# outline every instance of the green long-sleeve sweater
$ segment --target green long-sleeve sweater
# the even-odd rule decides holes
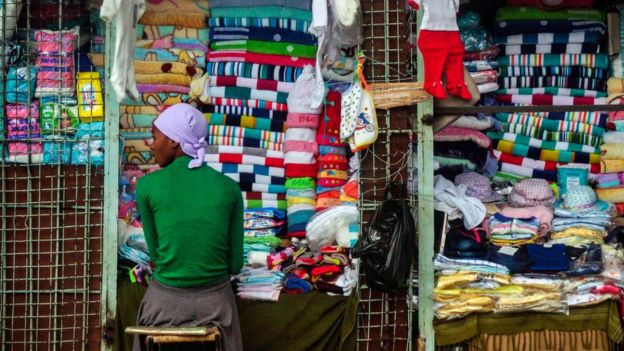
[[[234,181],[209,167],[205,166],[193,169],[187,167],[191,158],[184,156],[178,158],[165,168],[141,178],[136,186],[137,201],[151,260],[155,263],[154,277],[158,282],[175,287],[190,287],[216,284],[226,281],[230,275],[238,273],[243,266],[243,201],[239,187]]]

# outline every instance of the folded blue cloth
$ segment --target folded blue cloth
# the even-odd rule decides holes
[[[562,244],[555,244],[550,247],[546,247],[542,245],[534,244],[529,244],[527,247],[529,258],[531,262],[529,268],[536,271],[565,271],[569,269],[570,265],[566,250],[566,245]]]
[[[229,27],[215,27],[210,29],[209,39],[211,43],[215,42],[237,40],[254,40],[272,42],[282,42],[306,45],[317,45],[317,38],[310,34],[286,29],[272,28]]]

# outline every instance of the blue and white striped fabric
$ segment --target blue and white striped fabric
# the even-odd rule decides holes
[[[284,177],[285,175],[285,168],[263,166],[259,165],[236,164],[230,163],[207,163],[207,165],[221,173],[251,173],[265,176]]]
[[[596,43],[572,43],[570,44],[533,44],[511,45],[500,45],[500,55],[509,55],[532,54],[573,54],[592,53],[596,53],[600,51],[600,45]]]
[[[492,40],[494,44],[511,45],[536,44],[569,44],[592,43],[598,43],[600,39],[600,33],[596,32],[571,32],[569,33],[540,33],[522,34],[503,36],[493,36]]]
[[[259,18],[229,17],[214,17],[208,19],[208,24],[210,28],[219,27],[250,27],[273,28],[279,28],[308,33],[310,22],[293,19],[271,18]]]
[[[283,42],[300,44],[305,45],[316,45],[317,43],[316,37],[310,34],[297,31],[292,31],[287,29],[273,28],[260,28],[238,27],[217,27],[211,28],[209,36],[210,42],[215,42],[237,40],[253,40],[273,42]]]

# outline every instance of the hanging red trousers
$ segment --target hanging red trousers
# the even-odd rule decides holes
[[[471,93],[467,88],[464,79],[464,68],[463,64],[464,48],[458,31],[442,31],[420,30],[418,40],[418,46],[422,54],[424,62],[425,77],[424,88],[429,94],[438,99],[446,99],[446,94],[442,86],[442,75],[445,74],[447,82],[447,91],[451,94],[466,100],[471,100]]]

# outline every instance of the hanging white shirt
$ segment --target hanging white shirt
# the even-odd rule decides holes
[[[457,23],[456,15],[459,9],[459,0],[414,0],[419,6],[421,11],[425,11],[420,29],[436,31],[459,31]]]

